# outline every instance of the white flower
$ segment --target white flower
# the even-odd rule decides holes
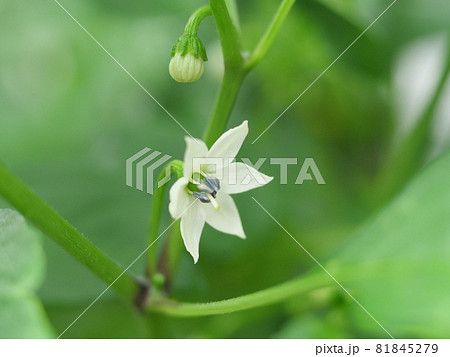
[[[169,72],[173,79],[179,82],[185,83],[197,81],[202,75],[204,71],[204,63],[203,59],[192,54],[188,53],[183,56],[181,53],[177,52],[172,58],[169,64]]]
[[[239,126],[231,129],[224,133],[213,145],[209,151],[204,141],[186,137],[186,150],[184,158],[183,176],[177,180],[170,190],[170,200],[169,209],[171,216],[175,219],[181,218],[181,233],[186,248],[192,256],[195,263],[198,261],[200,236],[205,223],[222,232],[245,238],[243,228],[237,208],[230,194],[244,192],[261,186],[270,182],[273,178],[265,175],[247,165],[233,161],[248,133],[248,124],[246,120]]]

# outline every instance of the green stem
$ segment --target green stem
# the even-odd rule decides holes
[[[209,0],[209,2],[216,25],[221,43],[223,54],[225,70],[236,71],[241,72],[244,61],[241,52],[241,44],[239,32],[230,15],[226,2],[223,0]]]
[[[224,131],[235,101],[242,82],[244,78],[244,72],[238,72],[232,73],[228,71],[225,71],[220,90],[214,106],[212,115],[203,138],[205,143],[209,148],[213,144]]]
[[[185,33],[195,35],[197,35],[199,27],[200,24],[203,19],[208,16],[211,16],[212,14],[210,6],[203,6],[195,11],[191,16],[188,21],[188,22],[185,28]]]
[[[165,184],[160,187],[156,187],[153,197],[150,218],[150,224],[148,236],[148,245],[153,244],[158,237],[159,232],[161,215],[164,201],[164,195],[168,184]],[[166,177],[166,170],[168,166],[170,169],[170,173],[179,176],[182,171],[182,167],[183,163],[179,160],[174,160],[165,166],[161,171],[158,177],[157,184]],[[151,276],[157,271],[157,248],[153,249],[148,249],[148,275]]]
[[[204,142],[210,147],[224,131],[240,87],[245,76],[244,67],[244,61],[241,52],[241,48],[239,32],[230,15],[226,2],[223,0],[209,0],[210,6],[213,14],[220,39],[223,53],[224,67],[224,75],[219,93],[214,106],[212,115],[204,135]]]
[[[283,0],[279,7],[277,11],[274,15],[271,22],[267,28],[264,34],[260,40],[247,63],[246,68],[248,70],[252,69],[256,64],[258,64],[265,55],[275,38],[287,16],[295,1],[296,0]]]
[[[170,236],[170,244],[168,252],[168,269],[171,276],[175,274],[177,267],[179,263],[184,245],[180,229],[180,225],[173,225]]]
[[[124,297],[130,301],[134,300],[136,294],[138,293],[139,287],[137,280],[127,273],[123,273],[123,269],[115,263],[94,245],[75,228],[71,225],[32,191],[18,178],[7,169],[4,165],[0,163],[0,194],[27,219],[76,259],[90,270],[108,285],[114,283],[111,287]],[[123,275],[116,281],[115,281],[122,273]]]
[[[165,293],[169,292],[172,284],[172,280],[177,268],[181,254],[183,246],[183,240],[181,236],[180,228],[180,224],[174,224],[171,228],[164,242],[164,246],[158,260],[156,269],[158,273],[162,274],[164,277],[164,283],[162,289]],[[152,291],[153,295],[154,298],[154,291]]]
[[[238,9],[237,7],[236,0],[225,0],[230,16],[230,17],[236,28],[239,35],[240,37],[240,30],[241,32],[240,26],[240,22]]]
[[[325,274],[321,272],[315,274],[293,280],[287,282],[270,288],[246,295],[235,298],[215,302],[203,303],[182,303],[168,299],[163,299],[152,302],[147,308],[147,312],[155,312],[178,317],[184,317],[214,315],[235,312],[275,304],[295,296],[308,293],[315,290],[333,285],[333,281]]]

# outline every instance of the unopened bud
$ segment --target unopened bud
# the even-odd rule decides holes
[[[171,56],[172,58],[169,65],[169,72],[173,79],[181,83],[193,82],[197,80],[202,76],[204,69],[204,61],[207,61],[206,51],[203,44],[197,35],[189,34],[183,34],[177,41],[172,50]]]

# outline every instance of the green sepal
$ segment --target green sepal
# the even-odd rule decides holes
[[[179,178],[183,177],[183,168],[184,164],[183,161],[179,160],[172,160],[174,161],[170,162],[170,166],[173,173],[177,175],[177,178]]]
[[[176,53],[180,53],[181,56],[184,56],[189,53],[193,55],[196,58],[202,58],[203,62],[208,60],[205,47],[202,42],[197,35],[189,34],[190,33],[185,33],[178,39],[172,49],[171,53],[171,57],[174,57]]]

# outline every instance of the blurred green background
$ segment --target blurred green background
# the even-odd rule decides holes
[[[436,90],[449,56],[450,3],[442,0],[399,0],[254,146],[250,143],[391,3],[384,0],[297,0],[267,56],[245,80],[230,120],[229,128],[249,119],[250,134],[239,155],[255,160],[260,157],[314,158],[327,185],[307,181],[302,185],[293,185],[300,168],[289,168],[288,185],[279,185],[279,167],[265,163],[260,170],[276,179],[264,188],[235,197],[248,239],[244,241],[207,228],[203,232],[198,265],[184,250],[170,296],[182,301],[211,301],[243,295],[297,277],[318,267],[253,201],[253,195],[304,247],[330,270],[394,337],[449,337],[450,325],[450,158],[447,154],[450,134],[450,88],[447,82],[434,108],[423,157],[411,160],[415,169],[388,195],[380,195],[386,182],[395,182],[398,166],[386,166],[388,159],[411,133]],[[145,247],[151,196],[125,185],[125,159],[146,146],[181,159],[184,152],[184,132],[52,1],[0,1],[0,160],[93,242],[123,267],[128,265]],[[199,30],[209,56],[202,79],[188,86],[174,82],[168,74],[169,53],[191,13],[206,1],[194,0],[146,1],[64,0],[60,2],[194,136],[202,137],[223,72],[220,46],[212,18],[206,19]],[[110,291],[67,331],[63,338],[358,338],[387,337],[384,331],[359,308],[338,286],[267,307],[226,315],[184,319],[153,315],[144,317]],[[3,221],[17,228],[0,231],[0,337],[56,337],[105,289],[105,285],[65,252],[9,211],[3,211]],[[245,48],[252,50],[280,1],[247,0],[238,2]],[[144,272],[144,258],[130,269],[136,276]],[[165,210],[162,228],[171,221]],[[1,200],[1,208],[10,207]]]

